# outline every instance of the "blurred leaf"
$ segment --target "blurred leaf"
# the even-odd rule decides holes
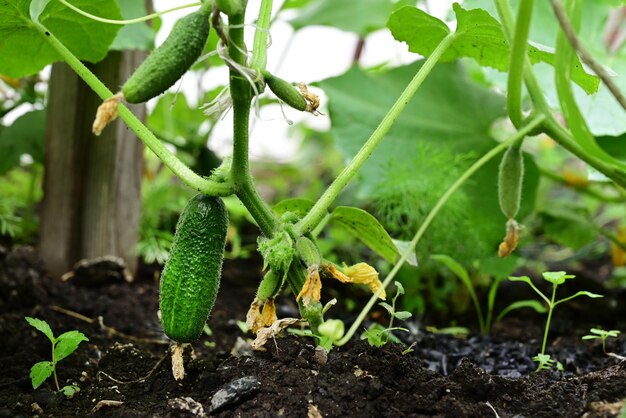
[[[148,117],[147,122],[148,127],[160,138],[181,148],[185,149],[191,145],[206,141],[206,135],[199,135],[199,129],[202,124],[208,120],[200,108],[191,108],[185,95],[181,92],[177,93],[167,93],[161,96],[153,110]]]
[[[149,50],[154,47],[155,33],[153,29],[145,22],[137,23],[123,26],[118,33],[110,48],[112,50],[128,50],[132,49],[139,50]],[[147,15],[144,0],[120,0],[119,4],[122,16],[126,20],[141,17]]]
[[[362,0],[358,2],[358,7],[355,7],[355,2],[350,0],[320,0],[309,2],[299,10],[297,16],[289,21],[296,31],[308,26],[332,26],[347,32],[353,32],[363,37],[374,31],[385,27],[386,20],[394,9],[412,2],[404,0],[397,2],[389,0]]]
[[[483,66],[488,66],[503,71],[508,70],[510,50],[499,22],[485,11],[481,9],[465,10],[457,2],[453,6],[457,19],[456,37],[450,47],[441,58],[440,62],[449,62],[461,57],[471,57]],[[450,31],[445,23],[414,7],[403,7],[392,14],[388,22],[388,26],[397,40],[406,42],[409,46],[409,50],[428,57],[441,41]],[[578,60],[572,71],[572,79],[584,88],[587,93],[595,92],[598,88],[599,80],[594,76],[586,73]],[[554,54],[545,48],[538,45],[529,45],[528,54],[533,63],[539,62],[554,63]]]
[[[30,0],[0,1],[0,73],[15,78],[37,73],[47,65],[62,59],[35,26],[30,17]],[[91,62],[97,62],[104,58],[119,29],[119,26],[102,23],[85,17],[69,9],[59,2],[50,2],[39,16],[39,21],[67,47],[79,59]],[[105,18],[120,19],[121,15],[116,0],[71,0],[72,4],[85,11]]]
[[[273,209],[276,214],[280,216],[287,212],[292,212],[296,214],[300,218],[304,217],[311,209],[314,205],[313,201],[307,199],[297,198],[290,198],[281,201],[274,205]]]
[[[569,208],[561,204],[557,203],[543,209],[540,213],[543,223],[543,229],[545,234],[553,241],[561,245],[577,250],[595,240],[598,235],[598,229],[589,218],[584,209],[576,211],[576,208]]]
[[[402,240],[392,239],[392,241],[398,251],[398,252],[401,256],[408,248],[410,244],[410,241],[406,241]],[[412,266],[417,266],[418,264],[417,257],[414,250],[409,255],[406,261],[406,263]]]
[[[0,131],[0,173],[1,175],[20,165],[20,156],[23,154],[30,154],[36,162],[43,163],[44,142],[46,113],[44,110],[34,110],[23,115],[14,121],[12,125]]]
[[[410,312],[406,311],[396,311],[398,312],[394,312],[393,316],[400,320],[404,320],[402,321],[409,319],[412,315]]]
[[[496,318],[496,322],[501,320],[512,311],[525,308],[529,308],[534,310],[538,313],[542,314],[547,312],[547,309],[545,305],[536,300],[520,300],[512,303],[503,309]]]
[[[339,224],[348,230],[367,246],[390,263],[395,263],[399,256],[399,253],[390,236],[374,216],[363,210],[355,207],[340,206],[335,208],[331,214],[330,222]]]

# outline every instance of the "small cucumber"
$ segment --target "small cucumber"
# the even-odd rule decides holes
[[[514,219],[519,210],[521,198],[524,170],[523,155],[519,146],[513,145],[507,149],[502,159],[499,170],[498,185],[499,201],[501,209],[505,216],[509,219]]]
[[[293,108],[304,112],[307,108],[307,101],[297,89],[290,83],[280,78],[273,75],[267,71],[263,71],[262,73],[267,85],[276,96],[288,105]]]
[[[166,335],[177,342],[192,342],[199,337],[212,308],[218,292],[228,224],[228,214],[221,199],[200,194],[190,200],[182,212],[178,222],[170,256],[161,275],[160,290],[160,299],[161,321]]]
[[[153,51],[126,82],[122,88],[122,92],[126,101],[130,103],[141,103],[159,95],[176,83],[195,62],[201,54],[207,41],[210,29],[210,20],[209,12],[203,8],[184,17],[177,22],[163,44]]]

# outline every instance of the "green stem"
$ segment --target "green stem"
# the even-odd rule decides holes
[[[51,358],[52,362],[53,375],[57,391],[60,391],[60,384],[59,386],[56,370],[55,347],[56,343],[54,341],[52,344],[52,354]]]
[[[256,29],[253,44],[253,55],[251,65],[252,68],[260,71],[265,69],[267,60],[267,46],[269,29],[271,22],[272,0],[262,0],[258,17],[256,24]]]
[[[547,115],[550,114],[550,108],[543,94],[543,92],[534,74],[531,63],[526,55],[524,58],[524,81],[534,106],[536,110]],[[514,41],[515,22],[513,12],[508,0],[494,0],[503,27],[503,31],[508,41],[509,45],[513,45]]]
[[[386,287],[392,281],[408,258],[414,251],[417,245],[427,229],[435,218],[439,212],[453,194],[476,172],[489,161],[511,145],[531,132],[541,124],[545,119],[545,115],[539,114],[515,134],[505,141],[499,144],[478,160],[463,173],[460,178],[456,180],[440,198],[424,220],[414,237],[391,271],[382,283],[381,288],[373,294],[368,302],[344,337],[335,344],[341,346],[350,340],[362,323],[371,309],[377,301],[380,294]]]
[[[208,195],[217,196],[226,196],[233,193],[233,186],[229,183],[219,183],[203,178],[194,172],[165,147],[154,135],[127,107],[120,103],[118,107],[120,117],[126,124],[163,163],[189,186],[198,191]],[[51,33],[41,24],[33,22],[34,27],[38,29],[51,46],[58,52],[65,61],[90,88],[103,100],[111,98],[114,94]]]
[[[522,86],[527,52],[528,36],[533,7],[533,0],[528,0],[520,2],[513,41],[510,60],[507,93],[507,108],[509,116],[515,127],[519,127],[522,121]]]
[[[255,188],[249,168],[249,123],[252,94],[251,87],[246,79],[239,74],[235,68],[230,68],[230,89],[233,102],[233,156],[231,170],[231,176],[235,186],[237,196],[255,219],[264,235],[272,237],[277,226],[277,221],[272,212],[263,201]],[[229,55],[238,65],[245,66],[247,57],[244,53],[245,49],[244,38],[244,13],[229,16]]]
[[[433,52],[423,64],[417,73],[385,116],[376,129],[354,157],[323,194],[304,218],[296,224],[296,233],[302,234],[311,230],[316,227],[326,214],[328,209],[332,203],[369,157],[401,114],[425,79],[430,73],[440,58],[454,40],[454,34],[449,34],[444,38]]]
[[[154,13],[137,18],[125,20],[117,20],[104,18],[88,13],[64,0],[57,0],[61,3],[72,10],[92,20],[104,23],[118,25],[127,25],[147,21],[153,19],[170,12],[201,5],[201,2],[196,2],[182,5],[159,12]]]
[[[552,314],[553,312],[557,286],[556,284],[553,284],[553,288],[551,300],[549,304],[549,309],[545,327],[542,345],[541,354],[544,355],[546,347],[549,330],[551,321]]]

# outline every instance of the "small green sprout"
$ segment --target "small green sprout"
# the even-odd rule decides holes
[[[538,363],[538,367],[536,371],[545,370],[550,369],[556,365],[557,370],[562,371],[564,370],[563,365],[559,362],[551,358],[550,354],[542,354],[540,353],[531,359]]]
[[[58,362],[67,357],[76,350],[82,341],[89,341],[87,337],[80,332],[75,330],[64,333],[55,338],[49,324],[45,321],[38,319],[25,316],[25,320],[33,327],[44,334],[51,341],[52,347],[52,356],[51,361],[45,361],[39,362],[33,365],[30,372],[30,376],[33,389],[36,389],[47,379],[53,374],[57,391],[62,391],[66,396],[71,397],[80,390],[77,386],[70,385],[60,388],[58,381],[56,370],[56,366]]]
[[[554,361],[550,362],[550,357],[545,352],[551,320],[554,308],[559,304],[573,299],[579,296],[586,296],[592,298],[600,298],[604,296],[585,291],[580,291],[568,297],[556,301],[556,291],[558,286],[575,277],[574,275],[569,275],[562,271],[557,272],[546,272],[541,275],[545,280],[552,284],[552,293],[550,299],[534,285],[529,277],[525,276],[519,277],[509,277],[509,281],[517,281],[526,283],[547,303],[548,309],[548,313],[544,333],[541,352],[532,359],[540,364],[537,371],[554,366]]]
[[[385,328],[379,324],[375,324],[364,332],[361,337],[361,339],[366,339],[370,345],[378,347],[385,345],[388,341],[401,342],[391,332],[395,330],[400,330],[408,332],[408,329],[400,327],[393,327],[394,319],[402,320],[406,320],[410,318],[412,314],[407,311],[396,311],[396,303],[399,296],[404,294],[404,288],[400,282],[396,281],[395,285],[397,289],[396,293],[392,300],[392,304],[390,305],[384,302],[379,303],[390,315],[389,327]]]
[[[342,320],[335,319],[329,319],[320,325],[318,329],[320,336],[318,344],[322,347],[327,351],[330,351],[332,348],[334,343],[342,338],[345,332],[345,326]]]
[[[614,353],[611,353],[606,350],[606,340],[610,337],[616,338],[621,332],[617,330],[608,330],[610,331],[594,328],[590,328],[590,334],[583,336],[582,339],[585,340],[599,339],[601,340],[603,352],[608,355],[623,359],[625,358]]]

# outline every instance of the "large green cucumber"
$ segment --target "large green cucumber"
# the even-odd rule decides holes
[[[228,214],[221,199],[200,194],[190,200],[184,209],[179,219],[170,255],[161,276],[160,289],[160,300],[161,320],[165,334],[172,339],[179,342],[192,342],[199,337],[216,299],[220,280],[228,223]]]
[[[176,83],[195,62],[202,53],[210,31],[210,17],[208,12],[203,8],[184,17],[177,22],[163,44],[153,51],[126,82],[122,88],[125,100],[130,103],[141,103],[159,95]]]

